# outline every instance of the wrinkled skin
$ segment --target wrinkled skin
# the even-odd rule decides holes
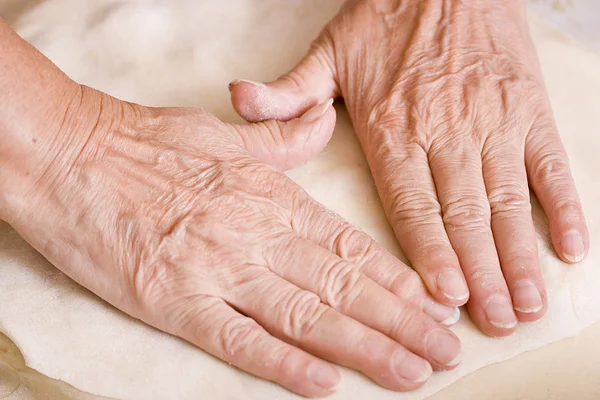
[[[295,166],[318,153],[330,138],[335,122],[335,111],[328,100],[290,122],[269,122],[247,125],[225,124],[202,110],[177,108],[149,108],[124,102],[71,81],[0,22],[0,36],[9,56],[0,60],[23,79],[9,82],[13,101],[0,109],[0,171],[0,217],[12,225],[26,240],[66,274],[121,310],[158,328],[185,339],[232,365],[306,396],[324,396],[333,392],[341,377],[328,360],[360,371],[381,385],[394,390],[412,390],[422,385],[435,369],[452,369],[460,360],[460,342],[442,323],[456,322],[458,309],[434,302],[416,273],[374,243],[372,239],[316,202],[279,170]]]
[[[552,241],[558,255],[567,263],[582,261],[588,249],[589,241],[582,210],[555,124],[526,20],[525,1],[449,0],[361,0],[347,2],[334,20],[324,30],[305,59],[290,72],[267,85],[235,80],[230,87],[234,108],[249,121],[292,118],[325,98],[343,96],[371,169],[385,210],[405,253],[436,299],[453,307],[467,303],[472,319],[486,334],[504,336],[514,332],[517,322],[541,319],[547,308],[547,298],[538,260],[536,238],[532,220],[528,185],[535,191],[549,219]]]

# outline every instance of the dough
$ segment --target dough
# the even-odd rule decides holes
[[[0,0],[0,12],[21,34],[77,80],[124,99],[150,105],[177,105],[200,106],[228,121],[239,121],[230,107],[227,83],[236,77],[267,81],[288,70],[305,52],[309,44],[343,1],[304,0],[300,2],[281,0],[178,0],[167,2],[147,0],[45,0],[19,14],[26,4]],[[182,341],[147,326],[119,312],[73,282],[31,249],[8,225],[0,222],[0,330],[8,335],[21,350],[28,366],[54,379],[60,379],[88,393],[121,399],[285,400],[298,398],[281,388],[244,374]],[[600,318],[600,254],[600,176],[600,136],[596,127],[600,126],[600,57],[569,42],[563,35],[533,17],[532,28],[560,128],[589,222],[592,250],[584,263],[571,267],[560,262],[549,245],[547,222],[538,204],[534,204],[534,219],[537,227],[540,256],[549,295],[548,315],[540,322],[520,325],[514,336],[496,340],[479,333],[465,314],[454,329],[464,343],[464,362],[455,371],[436,374],[421,391],[402,395],[384,390],[358,374],[344,370],[344,381],[334,399],[419,399],[437,391],[471,371],[577,333]],[[402,256],[383,213],[366,164],[343,107],[338,107],[338,125],[332,142],[316,160],[288,174],[320,201],[363,229],[401,258]],[[10,17],[2,12],[4,4],[11,9]]]
[[[597,0],[530,0],[530,9],[535,11],[538,15],[549,21],[560,29],[596,51],[600,52],[600,32],[598,24],[600,16],[600,2]]]
[[[0,333],[0,399],[29,399],[62,400],[76,399],[81,400],[97,400],[108,399],[95,396],[78,391],[66,383],[51,379],[43,375],[36,371],[26,367],[25,362],[22,355],[12,341],[7,337]]]

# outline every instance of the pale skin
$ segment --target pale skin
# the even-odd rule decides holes
[[[567,159],[556,128],[535,51],[528,30],[525,1],[455,0],[350,0],[319,37],[302,63],[279,79],[265,85],[235,80],[231,86],[233,104],[238,112],[249,121],[272,119],[286,120],[328,97],[343,97],[371,169],[387,216],[407,257],[434,297],[441,303],[452,306],[467,304],[472,319],[483,332],[493,336],[509,336],[520,322],[539,320],[547,310],[547,298],[538,258],[536,238],[531,213],[529,188],[533,189],[548,216],[552,243],[558,256],[567,263],[581,262],[589,248],[589,235]]]
[[[491,297],[507,299],[526,312],[516,312],[513,317],[528,321],[542,316],[546,300],[535,254],[534,234],[525,193],[519,198],[490,186],[488,178],[502,187],[502,174],[486,173],[500,167],[487,161],[508,154],[515,157],[498,160],[511,185],[527,184],[525,170],[549,216],[554,243],[560,257],[586,253],[588,238],[564,153],[555,133],[545,95],[519,3],[501,10],[519,27],[510,39],[517,49],[499,64],[494,76],[509,73],[518,96],[506,99],[492,90],[477,90],[491,79],[474,57],[495,54],[484,48],[454,57],[456,33],[435,36],[447,45],[434,49],[425,23],[442,11],[447,19],[454,15],[448,1],[349,1],[296,70],[267,86],[235,81],[231,88],[235,108],[253,124],[230,125],[199,109],[151,108],[125,102],[72,81],[0,20],[0,92],[5,100],[0,108],[0,218],[11,224],[29,243],[66,274],[124,312],[190,342],[234,366],[309,398],[332,394],[341,379],[332,363],[354,368],[386,388],[400,391],[418,389],[436,370],[452,369],[461,361],[460,341],[445,325],[456,321],[456,306],[466,303],[469,291],[459,283],[469,283],[471,316],[487,334],[508,335],[515,326],[491,324],[485,312]],[[281,172],[313,158],[328,142],[336,119],[330,98],[343,94],[395,231],[416,272],[394,258],[365,234],[313,200]],[[541,294],[543,307],[534,312],[518,306],[517,286],[530,279]],[[488,34],[458,19],[456,29],[471,28],[469,46],[484,46]],[[452,297],[438,287],[440,271],[456,272]],[[577,253],[561,238],[576,229],[584,245]],[[494,137],[499,119],[515,129]],[[478,74],[463,76],[463,60]],[[507,240],[516,229],[522,236],[518,242]],[[450,80],[434,68],[450,69]],[[546,124],[532,124],[544,115]],[[495,244],[499,256],[489,255]],[[431,50],[440,58],[427,59]],[[438,193],[429,191],[434,181]],[[467,252],[464,243],[476,246]],[[503,48],[500,38],[494,50]]]

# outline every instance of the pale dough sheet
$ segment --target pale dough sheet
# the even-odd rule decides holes
[[[560,29],[584,44],[600,52],[600,27],[597,25],[600,18],[600,2],[597,0],[530,0],[530,8],[543,18],[549,21]]]
[[[122,98],[144,104],[201,106],[227,120],[238,120],[229,103],[227,83],[234,78],[269,80],[286,71],[302,56],[311,41],[340,5],[342,0],[230,0],[226,1],[76,0],[46,0],[21,15],[13,15],[8,22],[74,78]],[[86,392],[121,399],[283,400],[297,398],[289,392],[238,371],[186,343],[129,318],[74,283],[36,253],[5,224],[0,222],[0,330],[13,339],[24,355],[29,366],[53,378],[63,380]],[[532,28],[560,128],[587,215],[591,235],[592,251],[586,261],[575,267],[562,264],[549,247],[546,218],[536,203],[534,209],[542,267],[549,291],[549,314],[540,322],[519,326],[517,333],[505,339],[491,339],[476,331],[465,314],[455,329],[464,345],[464,362],[455,371],[436,374],[422,390],[407,395],[383,390],[358,374],[344,370],[344,382],[333,399],[419,399],[436,392],[469,372],[577,333],[600,318],[600,176],[600,58],[565,39],[560,33],[532,18]],[[358,225],[396,254],[400,253],[380,205],[370,174],[343,107],[338,107],[338,125],[332,142],[316,160],[289,174],[318,200]],[[14,1],[0,0],[0,16],[3,5],[13,7]]]

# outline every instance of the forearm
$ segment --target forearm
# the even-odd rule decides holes
[[[66,108],[77,90],[77,85],[64,74],[45,57],[14,32],[4,21],[0,19],[0,134],[5,138],[8,134],[12,138],[10,142],[12,146],[26,146],[38,139],[39,126],[55,125],[60,123],[56,110]]]
[[[4,21],[0,19],[0,172],[0,218],[7,220],[14,217],[14,213],[21,211],[21,207],[27,200],[33,186],[55,178],[47,174],[50,165],[71,156],[67,153],[77,152],[87,139],[82,132],[89,132],[94,124],[94,108],[99,108],[99,99],[94,99],[94,91],[82,87],[70,79],[57,67],[39,52],[16,34]],[[89,112],[82,112],[82,108],[89,109]]]

